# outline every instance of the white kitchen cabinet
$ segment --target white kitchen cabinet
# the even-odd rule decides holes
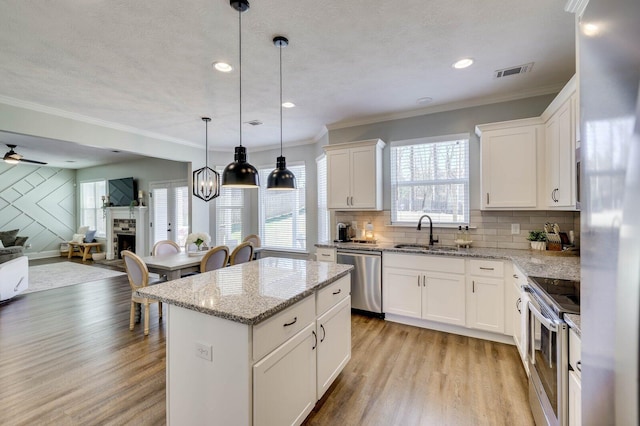
[[[316,260],[318,261],[333,262],[335,263],[337,258],[337,251],[335,248],[319,247],[317,248],[316,249]]]
[[[327,203],[329,209],[350,210],[382,210],[382,153],[385,143],[378,139],[364,141],[329,145],[324,147],[327,157]]]
[[[469,274],[467,280],[467,327],[498,333],[504,333],[505,327],[505,308],[504,269],[504,263],[500,261],[486,260],[469,260]]]
[[[575,161],[576,137],[575,133],[576,123],[576,90],[573,78],[558,95],[542,115],[545,120],[546,189],[545,194],[545,204],[549,209],[576,209],[576,165]]]
[[[569,329],[569,424],[570,426],[582,424],[581,419],[581,339],[573,329]]]
[[[317,354],[317,400],[321,398],[351,358],[351,297],[347,297],[324,314],[319,317],[316,322],[316,332],[318,341]]]
[[[512,332],[515,344],[518,350],[525,369],[528,376],[527,352],[527,319],[528,293],[522,288],[528,283],[525,275],[514,264],[511,284],[512,291],[510,301],[510,310],[512,317]]]
[[[476,132],[481,139],[481,209],[534,209],[538,207],[538,200],[539,158],[544,149],[541,143],[542,133],[542,121],[538,118],[527,119],[481,125],[476,126]]]
[[[465,326],[465,297],[464,260],[439,257],[391,254],[386,256],[383,260],[383,292],[383,311],[387,313],[457,325]]]
[[[313,408],[316,402],[316,350],[318,341],[315,330],[315,321],[305,327],[302,331],[253,366],[253,403],[254,407],[253,420],[254,425],[300,425]]]

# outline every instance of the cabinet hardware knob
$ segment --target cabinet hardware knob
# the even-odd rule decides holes
[[[495,269],[493,267],[489,268],[490,267],[481,267],[478,269],[492,271]]]
[[[475,293],[475,281],[472,281],[472,292]]]
[[[294,317],[293,321],[291,321],[290,323],[286,323],[282,326],[286,327],[290,326],[296,323],[297,321],[297,317]]]
[[[576,362],[576,367],[580,373],[581,371],[581,362],[580,360]]]
[[[520,306],[521,302],[522,302],[521,298],[518,298],[516,303],[516,307],[519,313],[522,313]]]
[[[322,343],[324,340],[326,336],[326,332],[323,326],[323,324],[320,325],[320,326],[323,332],[323,336],[320,341]]]
[[[317,335],[315,331],[312,331],[312,332],[314,339],[314,347],[313,345],[312,350],[315,350],[317,346]]]
[[[421,278],[419,274],[417,277],[418,283],[418,287],[420,287],[420,278]]]
[[[518,279],[519,279],[519,276],[515,274],[513,274],[513,278]]]
[[[341,289],[336,290],[338,291],[331,293],[334,295],[340,294],[341,293]]]
[[[322,254],[321,255],[321,256],[328,257],[331,255],[324,253]]]
[[[490,201],[489,194],[488,192],[486,195],[486,204],[488,205],[490,204],[489,199]]]

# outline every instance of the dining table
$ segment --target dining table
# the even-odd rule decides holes
[[[142,257],[143,262],[147,265],[149,272],[167,276],[167,280],[173,280],[181,278],[181,276],[187,273],[199,271],[202,258],[206,251],[200,252],[183,252],[171,254],[153,255]]]

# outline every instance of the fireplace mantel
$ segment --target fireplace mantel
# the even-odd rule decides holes
[[[106,255],[107,259],[114,259],[114,242],[116,238],[114,234],[114,219],[135,219],[136,222],[135,231],[136,242],[135,251],[140,257],[149,255],[148,243],[148,236],[147,231],[149,227],[148,211],[148,207],[143,206],[141,207],[110,207],[106,208],[107,242],[107,250]]]

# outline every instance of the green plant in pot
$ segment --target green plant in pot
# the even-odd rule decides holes
[[[529,231],[529,235],[527,238],[531,243],[531,248],[535,250],[546,250],[546,245],[547,237],[545,231],[534,231]]]

